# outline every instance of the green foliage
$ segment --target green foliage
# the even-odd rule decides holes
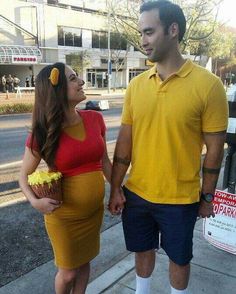
[[[114,0],[109,0],[108,2],[107,0],[108,10],[110,10],[111,16],[112,21],[111,22],[112,30],[115,31],[119,32],[119,34],[125,38],[129,44],[133,46],[138,50],[143,53],[145,53],[141,46],[140,41],[140,35],[138,30],[137,27],[139,15],[139,3],[134,2],[136,1],[122,0],[118,1]]]
[[[16,103],[14,104],[10,104],[0,105],[0,115],[6,114],[23,113],[27,113],[32,112],[33,108],[33,104]]]
[[[66,64],[68,64],[70,66],[79,74],[83,73],[83,71],[85,68],[90,66],[90,57],[89,53],[85,50],[81,51],[78,52],[74,53],[73,53],[66,55]]]
[[[229,34],[223,36],[219,30],[220,25],[217,21],[218,11],[223,0],[174,0],[172,1],[181,6],[185,15],[187,23],[186,32],[182,43],[181,44],[181,51],[184,53],[188,53],[200,55],[205,54],[209,56],[214,55],[213,57],[218,56],[228,56],[232,47],[232,36]],[[108,6],[111,12],[112,22],[113,29],[117,31],[126,38],[129,43],[141,52],[145,54],[140,43],[140,36],[137,28],[139,15],[139,5],[134,1],[124,0],[120,1],[112,0],[108,0]]]
[[[235,39],[233,34],[230,32],[224,27],[217,23],[214,32],[207,38],[197,42],[191,44],[191,48],[190,52],[193,54],[198,55],[204,55],[211,56],[213,59],[218,58],[226,58],[230,57],[231,54],[235,43]]]

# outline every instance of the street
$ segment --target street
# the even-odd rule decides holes
[[[1,144],[0,151],[0,169],[1,165],[10,163],[21,160],[24,150],[25,141],[27,136],[28,130],[31,125],[31,114],[19,114],[15,115],[6,115],[0,116],[0,127],[1,125],[0,134],[0,140]],[[115,140],[117,136],[120,122],[121,107],[113,108],[102,112],[107,128],[107,135],[106,133],[107,142]]]

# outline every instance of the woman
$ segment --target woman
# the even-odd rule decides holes
[[[52,245],[55,258],[55,263],[58,269],[55,279],[55,290],[57,294],[71,293],[76,294],[85,293],[89,277],[90,267],[89,263],[99,252],[99,233],[103,216],[104,180],[102,172],[110,183],[111,164],[107,154],[105,139],[105,126],[102,116],[94,111],[77,110],[76,105],[86,98],[83,89],[84,82],[78,78],[74,71],[62,63],[57,63],[47,66],[41,70],[36,79],[35,100],[32,123],[32,132],[27,139],[19,183],[23,192],[34,208],[44,214],[46,228]],[[63,203],[47,198],[37,199],[27,181],[28,175],[34,172],[42,158],[46,163],[51,171],[60,171],[63,175],[62,187],[63,193]]]

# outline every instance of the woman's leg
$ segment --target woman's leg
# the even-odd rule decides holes
[[[77,276],[73,286],[72,293],[73,294],[85,294],[86,288],[88,283],[90,271],[90,263],[87,263],[83,265],[79,267],[79,268],[77,271]]]
[[[70,294],[73,286],[76,280],[78,269],[69,270],[65,269],[58,268],[58,271],[55,278],[55,290],[56,294]]]

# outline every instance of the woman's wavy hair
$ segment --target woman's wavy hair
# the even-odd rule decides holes
[[[65,72],[65,64],[59,62],[52,65],[48,65],[41,70],[37,76],[35,83],[35,101],[32,120],[32,128],[31,149],[33,153],[33,145],[35,141],[38,147],[38,151],[40,155],[45,161],[50,169],[55,169],[55,158],[63,122],[65,117],[65,112],[68,107],[67,86],[67,82]],[[59,71],[59,77],[57,86],[53,86],[49,78],[53,68],[57,68]]]

